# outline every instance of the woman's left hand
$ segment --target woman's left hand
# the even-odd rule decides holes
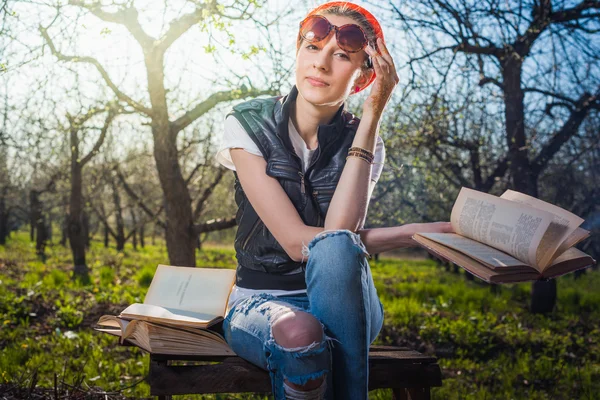
[[[363,117],[369,115],[377,119],[380,118],[386,105],[389,101],[392,93],[394,89],[399,82],[399,78],[397,74],[393,59],[386,47],[381,38],[377,38],[377,46],[380,50],[380,54],[369,45],[364,49],[371,57],[376,75],[370,94],[363,105]]]
[[[420,223],[416,225],[415,229],[415,233],[456,233],[451,224],[451,222],[433,222],[429,223]]]

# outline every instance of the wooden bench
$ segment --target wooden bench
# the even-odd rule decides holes
[[[150,358],[149,383],[152,395],[165,400],[174,395],[220,393],[243,393],[248,392],[271,393],[269,373],[238,357],[207,357],[171,356],[152,354]],[[370,369],[369,390],[391,387],[395,400],[419,400],[430,399],[430,387],[442,385],[440,368],[435,357],[424,355],[408,348],[388,346],[371,346],[369,360]],[[172,365],[175,360],[190,361],[208,361],[219,362],[191,365]]]

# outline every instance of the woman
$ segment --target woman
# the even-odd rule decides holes
[[[235,244],[238,263],[236,284],[233,289],[223,327],[226,340],[238,355],[270,372],[275,399],[368,399],[368,350],[383,325],[383,308],[378,298],[367,259],[369,254],[415,245],[410,236],[416,232],[451,232],[450,223],[412,224],[387,228],[362,230],[370,197],[383,165],[384,149],[378,130],[383,110],[399,80],[390,54],[385,46],[380,25],[366,9],[348,2],[330,2],[317,7],[300,23],[296,61],[296,83],[288,95],[263,99],[255,99],[236,105],[226,118],[224,142],[216,157],[222,164],[234,170],[238,227]],[[373,87],[362,108],[362,118],[358,119],[344,109],[346,97],[368,87],[373,82]]]

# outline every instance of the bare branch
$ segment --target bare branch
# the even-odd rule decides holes
[[[92,209],[98,216],[111,236],[116,239],[117,238],[117,234],[113,231],[108,222],[108,218],[105,214],[103,206],[99,209],[95,206],[93,202],[90,202]]]
[[[137,102],[127,95],[119,90],[111,79],[103,66],[94,57],[84,57],[68,56],[63,54],[57,50],[48,33],[46,28],[40,26],[39,29],[42,35],[46,41],[53,55],[57,57],[61,61],[86,63],[94,65],[108,85],[119,99],[125,102],[135,109],[149,116],[152,114],[150,109]]]
[[[149,35],[144,31],[139,23],[137,10],[133,7],[122,8],[118,11],[113,13],[107,12],[102,10],[102,6],[100,2],[92,3],[86,3],[85,1],[77,0],[69,0],[69,4],[81,7],[86,9],[99,18],[105,21],[124,25],[140,44],[144,50],[148,51],[152,49],[156,39]]]
[[[563,144],[576,134],[580,126],[590,109],[598,107],[599,96],[598,93],[593,95],[589,93],[584,93],[579,98],[573,111],[566,122],[563,125],[554,135],[550,140],[540,151],[531,164],[535,173],[539,174],[556,153],[559,151]]]
[[[574,7],[567,9],[554,12],[550,15],[552,22],[562,23],[584,18],[593,18],[598,17],[599,14],[583,14],[584,11],[594,9],[600,9],[600,2],[598,1],[583,0],[583,1]]]
[[[168,30],[159,41],[156,49],[162,54],[169,48],[171,44],[184,34],[188,30],[203,18],[207,13],[216,12],[216,3],[214,0],[209,3],[197,8],[192,12],[184,15],[175,21],[171,23]]]
[[[152,220],[156,220],[157,224],[164,229],[166,229],[166,225],[164,221],[158,219],[158,216],[162,211],[165,206],[161,206],[158,211],[154,213],[145,205],[141,199],[126,182],[125,178],[117,166],[115,166],[114,169],[117,173],[117,175],[126,192],[137,204]]]
[[[489,192],[499,178],[500,179],[505,175],[507,170],[509,166],[508,161],[508,157],[506,156],[497,163],[495,168],[492,173],[488,176],[483,184],[481,189],[485,192]]]
[[[201,224],[194,225],[193,230],[194,234],[198,235],[202,233],[217,231],[230,228],[236,226],[236,221],[235,217],[229,217],[231,218],[214,219]]]
[[[209,197],[213,193],[214,189],[222,179],[224,175],[227,170],[226,168],[219,168],[217,173],[212,183],[207,186],[203,193],[199,198],[196,204],[196,207],[193,214],[192,221],[195,221],[200,215],[203,209],[204,204]]]
[[[206,165],[203,163],[198,163],[194,169],[191,172],[188,177],[185,181],[186,185],[187,185],[190,183],[194,176],[200,168],[202,168]]]
[[[205,100],[196,105],[195,107],[173,122],[171,124],[171,134],[174,135],[185,128],[198,118],[220,103],[233,100],[251,97],[256,97],[262,95],[271,95],[273,96],[278,94],[275,90],[271,89],[263,90],[252,89],[244,91],[239,89],[217,92],[212,94]]]
[[[494,56],[500,58],[503,53],[503,51],[497,47],[493,45],[484,46],[472,45],[466,42],[462,42],[454,47],[454,51],[460,51],[465,53],[476,54],[481,54]]]
[[[541,89],[533,88],[525,88],[524,87],[523,92],[533,92],[542,94],[562,100],[565,102],[575,105],[578,101],[564,95],[556,93]]]
[[[107,132],[113,120],[116,115],[117,111],[115,108],[115,103],[109,106],[108,114],[106,118],[100,134],[94,146],[90,152],[86,156],[82,158],[80,164],[82,167],[90,161],[97,153],[104,142]]]
[[[495,79],[490,77],[485,77],[485,76],[481,78],[478,84],[481,87],[489,83],[491,83],[498,87],[502,90],[504,90],[504,86],[502,83]]]

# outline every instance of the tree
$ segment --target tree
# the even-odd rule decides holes
[[[85,113],[77,116],[67,115],[68,125],[65,129],[69,133],[70,145],[70,173],[71,187],[69,204],[68,225],[67,230],[74,263],[73,279],[79,279],[83,282],[89,282],[89,271],[86,261],[86,252],[87,230],[85,222],[82,173],[85,165],[97,154],[103,143],[112,122],[119,111],[118,103],[114,102],[106,105],[92,108]],[[80,153],[80,140],[79,133],[83,130],[92,129],[83,125],[95,115],[106,113],[103,125],[100,129],[100,133],[93,147],[88,154],[82,157]]]
[[[495,167],[487,180],[491,185],[483,185],[488,191],[509,172],[510,187],[533,196],[539,196],[539,178],[562,147],[578,133],[583,122],[590,113],[600,110],[600,77],[598,73],[600,50],[593,39],[598,32],[600,17],[600,2],[586,0],[570,4],[561,1],[556,5],[549,0],[535,1],[516,1],[512,3],[430,0],[392,4],[395,16],[419,50],[419,55],[411,54],[408,64],[413,74],[411,78],[412,89],[421,89],[420,80],[427,80],[424,74],[436,74],[439,78],[433,101],[439,100],[438,93],[444,88],[460,92],[460,83],[476,78],[480,88],[490,84],[500,91],[504,130],[504,154],[497,159]],[[546,312],[552,310],[556,296],[556,280],[534,283],[532,290],[532,312]],[[455,65],[459,60],[464,61],[460,67]],[[422,64],[422,71],[418,70],[417,64]]]
[[[63,54],[55,45],[49,32],[50,27],[41,27],[40,31],[53,55],[60,61],[70,63],[85,63],[95,68],[107,86],[112,90],[119,100],[127,104],[142,116],[148,119],[154,145],[153,153],[165,201],[165,226],[167,247],[171,265],[195,266],[195,252],[196,236],[201,232],[229,228],[235,224],[234,216],[223,220],[209,221],[195,225],[191,198],[179,160],[178,137],[181,132],[220,103],[262,95],[274,95],[279,92],[274,89],[259,90],[252,87],[214,92],[205,99],[190,107],[178,117],[171,117],[165,82],[165,55],[173,43],[196,24],[208,24],[210,20],[242,20],[251,18],[252,14],[248,10],[253,6],[260,6],[260,2],[250,1],[238,15],[225,13],[227,10],[236,12],[241,3],[227,8],[215,1],[193,2],[195,9],[170,22],[169,27],[158,37],[153,37],[144,30],[138,18],[138,10],[129,3],[112,5],[110,9],[115,11],[106,11],[100,3],[89,3],[77,0],[70,0],[69,4],[89,12],[101,20],[125,27],[135,40],[142,50],[147,73],[147,95],[150,103],[135,99],[118,86],[98,59],[87,56],[75,56]]]

